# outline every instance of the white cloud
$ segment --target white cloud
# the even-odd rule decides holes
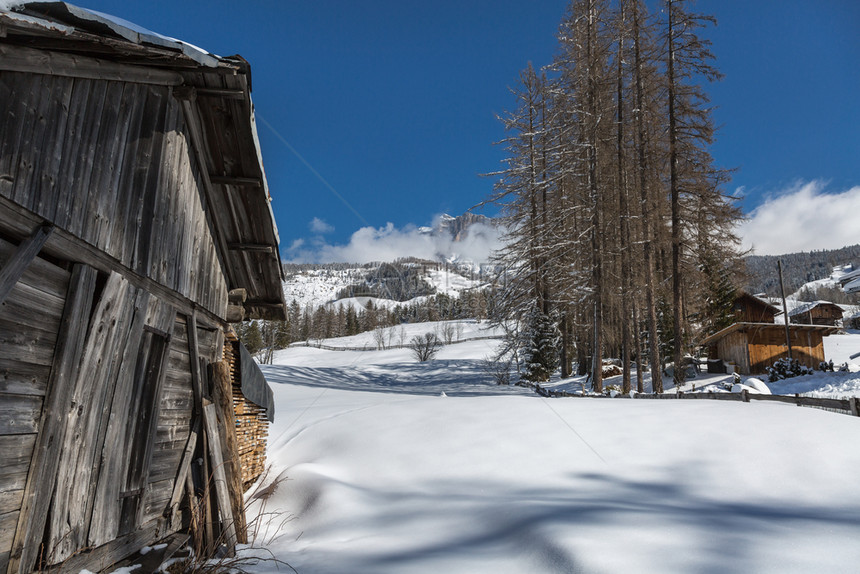
[[[412,225],[397,229],[392,223],[388,223],[384,228],[364,227],[353,233],[347,245],[332,245],[317,237],[309,242],[294,242],[284,255],[288,261],[299,262],[335,262],[364,263],[378,261],[391,261],[403,257],[414,257],[436,260],[440,257],[455,257],[479,263],[487,262],[493,250],[501,247],[503,230],[488,225],[476,224],[471,227],[465,238],[455,242],[448,234],[431,234]]]
[[[318,217],[314,217],[308,224],[309,228],[313,233],[320,234],[332,233],[335,229],[334,227]]]
[[[739,232],[745,248],[753,248],[756,255],[774,255],[822,249],[832,249],[860,243],[860,185],[838,193],[825,193],[825,184],[819,180],[805,183],[801,182],[777,194],[771,196],[749,214],[749,220],[740,225]]]

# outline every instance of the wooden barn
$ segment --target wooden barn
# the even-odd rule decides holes
[[[5,2],[0,3],[0,572],[101,570],[138,549],[193,526],[210,550],[223,542],[230,549],[243,535],[241,447],[259,443],[262,417],[271,417],[271,403],[252,409],[257,436],[246,440],[236,435],[249,402],[240,396],[246,382],[257,401],[265,403],[265,381],[235,365],[236,344],[224,345],[232,320],[285,317],[277,234],[256,133],[249,64],[239,56],[221,57],[62,2]]]
[[[789,312],[789,319],[791,323],[802,324],[836,326],[841,326],[841,322],[843,318],[843,309],[838,305],[825,301],[815,301],[806,303],[795,308]]]
[[[732,325],[704,339],[701,343],[708,347],[708,359],[720,359],[725,362],[735,365],[736,372],[746,375],[767,373],[766,369],[779,359],[788,357],[785,324],[740,322]],[[789,333],[792,349],[792,357],[807,367],[816,368],[825,360],[823,337],[835,333],[837,328],[828,326],[806,325],[789,325]]]
[[[775,323],[775,316],[781,313],[779,309],[762,298],[744,292],[740,292],[732,305],[732,309],[736,322],[769,323]]]

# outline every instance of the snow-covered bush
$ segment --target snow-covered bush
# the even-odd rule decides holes
[[[796,359],[790,359],[784,358],[776,361],[772,367],[768,367],[767,370],[769,377],[769,382],[774,382],[794,377],[812,374],[813,370],[803,365]]]

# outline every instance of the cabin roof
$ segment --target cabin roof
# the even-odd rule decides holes
[[[819,300],[818,301],[808,302],[798,306],[789,312],[789,316],[793,317],[807,313],[816,308],[821,307],[829,307],[838,309],[841,313],[843,307],[827,301]]]
[[[786,327],[785,324],[740,322],[733,324],[702,340],[701,345],[713,344],[732,333],[737,332],[762,331],[775,331],[784,332]],[[790,331],[801,332],[812,332],[816,331],[821,332],[822,336],[827,336],[835,333],[839,331],[838,327],[817,325],[806,325],[790,324],[788,327]]]
[[[6,32],[0,47],[0,68],[13,71],[34,71],[34,62],[38,64],[39,73],[156,84],[173,86],[174,94],[182,101],[186,121],[201,173],[203,200],[229,289],[246,289],[245,311],[248,318],[283,319],[285,314],[278,232],[271,206],[271,199],[263,165],[251,94],[251,67],[241,56],[219,57],[187,43],[155,33],[115,17],[81,8],[64,2],[23,2],[15,0],[0,0],[0,28]]]

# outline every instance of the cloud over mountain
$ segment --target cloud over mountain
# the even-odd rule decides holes
[[[414,257],[432,260],[467,260],[476,263],[483,263],[488,261],[492,252],[501,246],[505,229],[487,218],[480,219],[470,218],[468,224],[459,223],[457,218],[442,215],[435,219],[433,227],[419,227],[410,225],[397,229],[391,222],[382,228],[363,227],[354,232],[346,245],[329,244],[320,236],[291,246],[282,253],[286,261],[323,263],[336,262],[366,263],[376,261],[391,261],[404,257]]]
[[[826,192],[826,183],[819,181],[798,183],[777,194],[773,194],[749,214],[749,219],[739,227],[744,249],[752,247],[756,255],[774,255],[804,251],[838,248],[860,243],[860,185],[837,193]]]

